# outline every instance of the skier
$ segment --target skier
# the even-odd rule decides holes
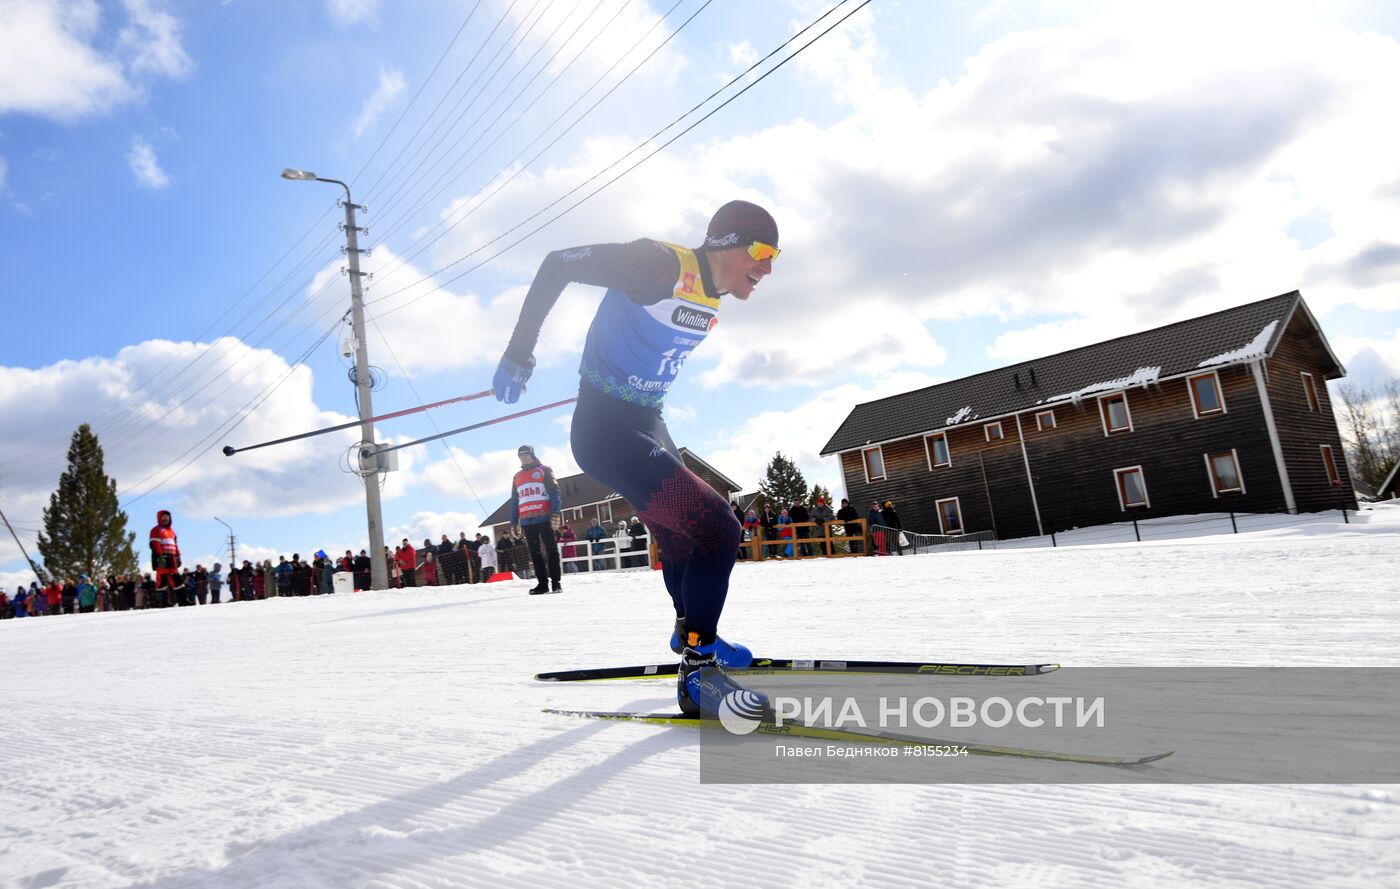
[[[539,461],[531,444],[519,446],[518,452],[521,468],[512,479],[511,524],[523,530],[537,583],[528,593],[532,595],[562,591],[559,550],[552,526],[552,518],[561,511],[561,496],[552,469]]]
[[[159,510],[157,517],[157,524],[150,531],[150,546],[152,557],[152,569],[156,572],[155,588],[158,594],[163,591],[167,591],[167,606],[174,606],[179,600],[179,590],[182,585],[182,579],[178,573],[181,566],[177,536],[173,528],[171,513],[166,510]]]
[[[588,330],[580,369],[581,385],[572,423],[571,442],[578,467],[634,504],[660,547],[663,579],[677,615],[671,648],[681,655],[677,695],[682,712],[716,711],[722,699],[739,690],[720,667],[745,668],[753,659],[747,647],[727,643],[716,634],[742,532],[725,498],[685,467],[661,415],[663,400],[691,351],[702,343],[717,322],[722,294],[745,301],[768,273],[778,252],[778,227],[767,210],[746,201],[730,201],[714,212],[702,245],[694,249],[644,238],[625,244],[597,244],[552,252],[544,259],[526,295],[519,319],[492,381],[496,397],[507,404],[518,401],[535,366],[534,352],[543,322],[567,284],[573,282],[609,288]]]

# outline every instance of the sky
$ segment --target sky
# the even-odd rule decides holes
[[[1390,3],[1148,4],[1005,2],[740,2],[736,0],[294,1],[276,5],[135,0],[0,0],[0,244],[6,348],[0,356],[0,505],[31,552],[75,428],[92,424],[139,542],[159,509],[171,509],[187,561],[227,561],[227,524],[237,536],[239,560],[365,545],[364,486],[344,468],[354,434],[332,434],[226,458],[219,451],[348,421],[357,416],[341,317],[350,306],[336,185],[280,179],[287,166],[348,182],[363,212],[369,359],[379,372],[373,407],[384,412],[486,389],[536,267],[550,249],[643,237],[697,244],[712,211],[734,197],[763,203],[779,221],[783,253],[749,302],[725,301],[717,329],[686,363],[664,411],[675,440],[751,491],[777,451],[841,497],[840,467],[817,454],[854,404],[1299,289],[1356,385],[1374,386],[1400,374],[1400,11]],[[387,540],[470,533],[505,498],[518,444],[529,442],[561,476],[574,471],[564,407],[401,452],[400,467],[383,481]],[[378,425],[380,437],[399,443],[573,396],[583,338],[602,292],[574,285],[546,321],[528,394],[516,409],[485,399]],[[0,540],[0,587],[31,579],[16,545]]]

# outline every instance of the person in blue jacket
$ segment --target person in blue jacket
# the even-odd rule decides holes
[[[12,604],[13,611],[16,618],[28,617],[28,599],[30,594],[25,587],[20,586],[17,590],[13,599]]]
[[[537,271],[492,382],[497,399],[509,404],[519,400],[536,364],[534,354],[545,318],[570,282],[608,289],[585,336],[579,393],[572,420],[571,445],[578,466],[591,478],[613,489],[635,507],[660,549],[663,579],[677,615],[671,648],[681,656],[676,700],[685,714],[717,709],[721,699],[736,689],[720,667],[745,668],[753,661],[749,649],[723,641],[717,631],[742,531],[726,499],[685,466],[662,417],[663,402],[690,354],[716,329],[723,295],[746,301],[769,273],[779,252],[777,223],[763,207],[740,199],[724,204],[711,217],[701,246],[692,248],[650,239],[587,245],[548,253]],[[738,688],[752,701],[762,697]]]

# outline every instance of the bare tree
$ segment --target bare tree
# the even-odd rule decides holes
[[[1354,476],[1372,487],[1378,486],[1394,463],[1397,452],[1397,410],[1400,406],[1400,380],[1391,379],[1386,385],[1379,396],[1369,389],[1349,384],[1338,386],[1336,390],[1339,397],[1338,418],[1349,466]]]

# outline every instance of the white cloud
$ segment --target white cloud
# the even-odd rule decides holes
[[[742,486],[745,492],[756,489],[775,453],[780,452],[797,464],[809,485],[821,483],[839,498],[844,487],[844,477],[835,457],[822,457],[818,454],[855,404],[877,399],[933,384],[938,381],[927,375],[915,372],[894,372],[869,385],[847,384],[829,388],[788,410],[763,411],[732,426],[721,426],[711,441],[702,446],[693,446],[705,460]]]
[[[375,25],[378,20],[378,0],[325,0],[326,13],[333,23],[341,27],[347,27],[358,24]]]
[[[289,372],[287,362],[271,351],[251,348],[232,337],[209,343],[150,341],[124,348],[114,356],[62,361],[39,369],[0,367],[0,415],[29,418],[11,433],[6,453],[0,460],[0,478],[6,479],[6,510],[28,521],[38,517],[65,463],[68,437],[82,422],[90,422],[105,451],[107,474],[115,479],[132,529],[143,530],[159,507],[198,517],[276,516],[326,512],[363,501],[363,487],[358,477],[341,471],[338,459],[356,438],[353,430],[226,457],[218,451],[224,443],[240,446],[284,436],[289,432],[347,422],[352,418],[318,408],[312,398],[312,372],[300,366],[234,431],[216,435],[200,447],[213,446],[178,475],[170,475],[193,456],[183,454]],[[131,496],[159,484],[159,490],[127,507]],[[19,555],[0,540],[0,562]],[[403,463],[406,474],[413,472],[412,454]],[[171,368],[183,368],[178,381],[171,377]]]
[[[461,532],[466,532],[470,540],[478,532],[482,518],[473,512],[443,512],[421,511],[415,513],[408,523],[388,528],[385,538],[387,545],[396,546],[406,537],[415,548],[420,548],[424,539],[431,540],[436,546],[444,533],[453,541],[457,540]]]
[[[0,571],[0,588],[8,598],[12,598],[17,588],[23,586],[27,589],[31,583],[37,581],[34,573],[26,567],[22,570],[8,571]]]
[[[130,21],[120,32],[118,42],[120,53],[129,60],[128,68],[135,73],[153,74],[176,78],[186,75],[194,66],[181,44],[179,20],[157,7],[153,0],[123,0]]]
[[[163,190],[171,184],[170,178],[161,167],[153,148],[141,137],[137,136],[132,139],[131,148],[126,157],[130,169],[139,184],[153,190]]]
[[[727,46],[727,54],[729,62],[737,68],[747,68],[759,60],[760,55],[747,39]]]
[[[354,126],[354,135],[357,139],[373,127],[382,113],[405,88],[405,80],[401,72],[393,68],[381,67],[377,86],[375,90],[366,100]]]
[[[5,24],[0,30],[0,113],[18,112],[46,116],[66,122],[105,111],[134,97],[136,90],[125,78],[119,61],[101,52],[92,45],[100,32],[102,9],[94,0],[72,0],[42,3],[36,0],[0,0],[0,18]]]
[[[149,76],[180,77],[194,66],[181,44],[179,22],[152,0],[123,0],[127,19],[112,39],[113,28],[103,22],[103,8],[94,0],[0,0],[0,97],[0,112],[38,115],[65,122],[103,115],[142,96],[141,78]]]
[[[1388,339],[1381,337],[1344,337],[1328,338],[1331,345],[1348,372],[1349,381],[1361,387],[1375,387],[1393,379],[1400,379],[1400,330],[1394,330]],[[1327,322],[1324,317],[1320,322],[1325,327]]]
[[[497,508],[509,494],[511,480],[521,467],[515,448],[474,454],[452,445],[450,458],[444,458],[426,464],[421,474],[422,480],[430,489],[443,496],[474,503],[479,499],[484,518]],[[554,470],[556,477],[564,477],[579,472],[566,436],[558,443],[533,442],[538,458]]]

